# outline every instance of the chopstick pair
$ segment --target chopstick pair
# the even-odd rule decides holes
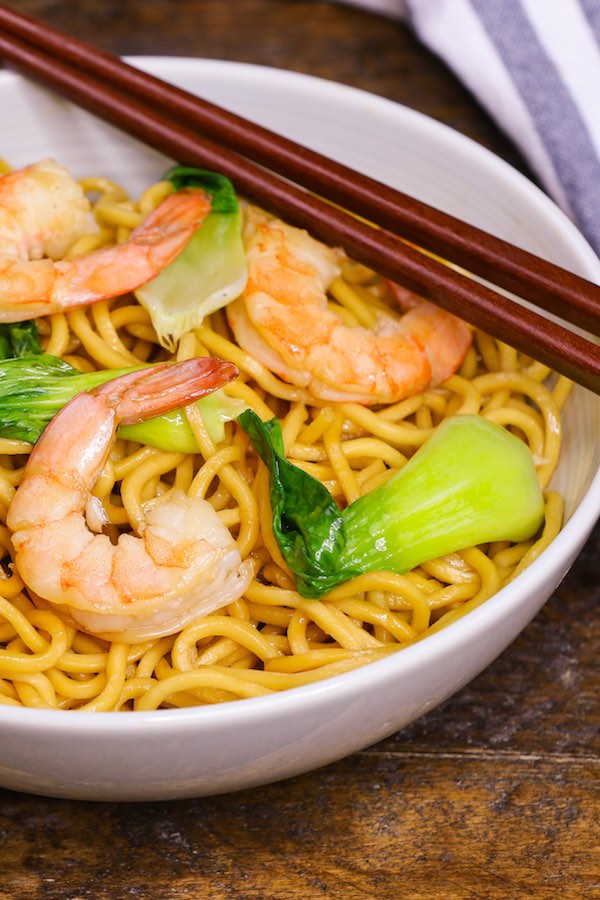
[[[592,283],[463,222],[139,70],[56,29],[0,4],[0,56],[86,109],[183,164],[212,168],[230,177],[239,192],[329,244],[340,245],[353,258],[600,394],[600,346],[421,252],[413,243],[593,334],[600,335],[600,289]]]

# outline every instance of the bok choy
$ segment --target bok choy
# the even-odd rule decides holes
[[[231,183],[224,175],[184,166],[174,166],[165,176],[177,190],[189,187],[200,187],[211,196],[211,211],[182,252],[157,276],[135,291],[136,297],[149,313],[160,341],[166,348],[173,349],[176,341],[187,331],[199,326],[206,315],[227,304],[243,291],[246,281],[246,263],[241,234],[241,218],[236,195]]]
[[[476,544],[499,540],[522,541],[536,534],[543,521],[543,499],[528,446],[510,433],[481,416],[461,415],[446,419],[406,465],[384,484],[341,510],[323,484],[285,459],[280,426],[276,419],[264,422],[250,409],[237,418],[269,471],[274,534],[284,558],[295,577],[297,589],[305,597],[317,599],[350,578],[378,569],[403,573],[424,562]]]
[[[34,443],[54,415],[76,394],[94,387],[127,372],[146,367],[142,365],[118,370],[104,370],[82,373],[61,359],[47,354],[39,354],[0,361],[0,433],[2,437]],[[188,453],[198,452],[198,445],[183,411],[175,410],[138,424],[123,426],[119,429],[119,436],[129,440],[139,441],[166,451]],[[229,397],[220,389],[197,401],[212,439],[218,442],[224,439],[224,422],[235,418],[245,407],[244,402]]]
[[[37,326],[34,320],[27,320],[22,322],[10,323],[0,323],[0,359],[20,357],[42,353]]]

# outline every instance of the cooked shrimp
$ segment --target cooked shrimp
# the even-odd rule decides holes
[[[464,323],[430,303],[400,289],[396,291],[398,300],[412,307],[403,315],[379,312],[374,329],[347,326],[327,304],[327,289],[340,272],[340,253],[316,241],[305,232],[263,215],[251,207],[247,212],[246,233],[248,279],[245,294],[227,307],[229,321],[238,343],[284,380],[308,389],[317,398],[329,401],[353,401],[365,404],[392,403],[442,382],[460,366],[471,343],[471,332]]]
[[[72,244],[88,230],[90,207],[82,189],[65,168],[50,159],[0,177],[0,321],[11,322],[42,316],[124,294],[139,287],[157,275],[181,252],[210,210],[210,197],[199,189],[181,190],[167,197],[130,236],[127,242],[113,247],[100,249],[80,257],[61,259]]]
[[[26,585],[40,597],[59,608],[76,626],[106,639],[133,642],[178,632],[185,624],[239,598],[252,578],[251,565],[242,561],[231,534],[207,500],[189,497],[180,490],[169,490],[146,505],[145,522],[138,536],[124,532],[114,544],[107,534],[91,532],[85,509],[97,524],[99,502],[90,492],[109,455],[118,423],[132,423],[189,403],[230,381],[238,373],[233,364],[219,360],[197,358],[173,365],[163,364],[117,378],[71,400],[49,424],[33,450],[8,513],[7,522],[13,533],[16,568]]]

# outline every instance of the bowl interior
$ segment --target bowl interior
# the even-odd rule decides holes
[[[599,282],[600,262],[569,220],[538,189],[502,161],[461,135],[419,114],[375,96],[305,76],[243,64],[168,58],[138,58],[135,64],[346,163],[419,198]],[[264,748],[251,751],[248,727],[258,717],[271,723],[273,737],[286,710],[310,710],[313,731],[327,735],[336,721],[332,698],[357,712],[333,748],[319,756],[307,756],[301,735],[294,750],[303,760],[296,769],[277,770],[275,778],[322,763],[375,740],[429,709],[483,668],[524,626],[562,577],[594,524],[600,505],[600,398],[577,386],[565,414],[564,452],[553,483],[566,497],[568,523],[551,548],[509,587],[458,623],[391,658],[367,667],[372,672],[355,671],[324,683],[296,689],[297,703],[276,696],[208,709],[168,712],[167,719],[191,730],[203,721],[206,735],[218,722],[243,726],[248,759],[279,745],[263,737]],[[11,126],[3,131],[0,154],[15,167],[50,155],[70,167],[76,176],[99,174],[120,181],[135,194],[161,175],[171,161],[30,82],[5,71],[0,74],[0,109]],[[130,718],[108,713],[92,725],[89,717],[0,707],[0,720],[14,728],[14,760],[18,760],[25,745],[17,726],[39,727],[58,741],[57,715],[65,723],[64,736],[110,734],[112,741],[135,730]],[[189,795],[211,792],[200,788],[198,771],[190,761],[191,770],[178,787],[156,789],[154,794],[140,782],[137,795],[125,787],[112,791],[113,798]],[[365,691],[401,680],[406,708],[402,714],[381,707],[375,716]],[[38,773],[14,778],[0,770],[2,784],[55,794],[57,787],[39,788],[45,764],[43,757],[32,752]],[[118,780],[111,748],[105,746],[107,782],[97,782],[100,799],[110,779]],[[510,628],[493,632],[504,613],[502,607],[519,612]],[[156,737],[165,716],[138,714]],[[61,795],[94,796],[94,792],[66,786]],[[469,653],[469,640],[486,632],[489,638]],[[430,681],[425,694],[412,691],[412,685],[423,681],[423,672]],[[257,776],[237,776],[235,787],[257,782]],[[79,765],[62,743],[66,767]],[[181,752],[175,733],[168,754]],[[222,747],[215,737],[216,767]],[[123,769],[122,784],[133,777]],[[234,783],[220,780],[222,790]],[[364,717],[357,732],[357,716]],[[80,763],[79,782],[85,777]]]

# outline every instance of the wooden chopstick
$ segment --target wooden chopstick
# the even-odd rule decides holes
[[[330,244],[341,244],[350,255],[493,335],[600,394],[600,348],[592,342],[423,254],[387,231],[375,229],[248,160],[229,148],[204,137],[164,112],[158,102],[147,105],[127,93],[101,80],[91,72],[90,59],[99,60],[97,51],[0,5],[0,54],[21,70],[34,76],[75,102],[184,164],[207,166],[222,172],[230,177],[240,192]],[[63,52],[57,34],[72,47],[74,43],[85,49],[85,66],[74,65]],[[35,23],[25,42],[15,35],[15,16],[22,27],[22,20]],[[118,70],[126,83],[120,61],[106,54],[99,56]],[[597,328],[598,318],[594,300],[585,314]],[[131,67],[125,67],[143,80],[148,76]],[[360,211],[352,204],[353,214]]]
[[[487,233],[287,139],[146,73],[41,22],[0,4],[0,26],[5,30],[44,49],[163,111],[169,116],[276,172],[346,208],[379,226],[385,228],[552,313],[595,334],[600,334],[600,288],[586,280]]]

